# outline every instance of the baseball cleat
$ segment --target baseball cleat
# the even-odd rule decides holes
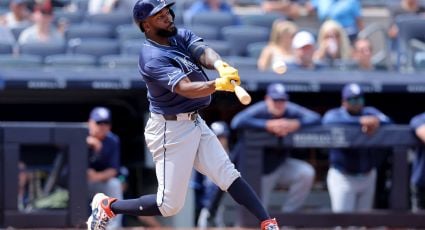
[[[111,198],[102,193],[97,193],[93,198],[91,205],[92,211],[92,213],[87,222],[87,229],[90,230],[105,230],[111,218],[113,218],[115,215],[110,208],[111,203],[117,200],[116,198]]]
[[[271,219],[265,220],[261,222],[261,230],[279,230],[279,227],[275,218]]]

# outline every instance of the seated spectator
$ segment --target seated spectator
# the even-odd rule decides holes
[[[289,0],[291,1],[271,0],[266,0],[261,3],[262,10],[266,12],[266,13],[273,12],[281,13],[283,15],[292,20],[296,19],[300,17],[307,16],[313,13],[314,9],[310,2],[311,1]]]
[[[183,19],[185,24],[188,25],[192,24],[192,17],[196,14],[198,14],[208,12],[224,12],[229,13],[234,15],[234,24],[240,24],[239,18],[234,13],[231,5],[226,2],[227,1],[221,0],[198,0],[195,2],[186,10],[185,11],[183,15]]]
[[[289,101],[289,96],[286,92],[284,85],[280,83],[272,83],[267,87],[267,91],[264,100],[251,105],[237,114],[232,120],[231,127],[235,129],[252,128],[257,129],[261,129],[279,137],[284,137],[291,133],[294,133],[302,127],[320,123],[320,115],[317,113],[295,103]],[[262,191],[262,198],[264,206],[268,206],[273,189],[278,186],[284,186],[288,187],[288,195],[286,199],[282,204],[281,211],[290,212],[300,210],[311,190],[315,175],[315,171],[313,167],[305,161],[290,157],[288,149],[276,148],[271,148],[264,151],[263,163]],[[239,148],[239,152],[243,153],[244,150]],[[244,140],[238,140],[241,144]]]
[[[299,31],[294,37],[292,41],[292,46],[294,54],[294,61],[287,63],[288,70],[314,70],[321,69],[326,66],[324,64],[315,62],[313,58],[313,55],[315,51],[315,40],[313,36],[310,32],[304,31]]]
[[[128,12],[132,10],[136,0],[89,0],[88,5],[88,13],[91,14],[106,14],[119,11],[122,12]]]
[[[123,190],[121,182],[118,177],[120,170],[120,138],[111,131],[111,115],[110,110],[104,107],[96,107],[91,112],[88,122],[89,134],[86,139],[86,141],[90,149],[89,158],[89,166],[87,172],[88,187],[89,193],[89,197],[101,192],[106,195],[115,197],[121,199],[123,198]],[[119,215],[109,222],[108,229],[116,229],[121,227],[122,215]]]
[[[373,150],[365,149],[329,149],[330,168],[327,177],[327,186],[331,200],[332,212],[338,212],[369,211],[373,206],[377,177],[377,154]],[[354,83],[343,86],[341,107],[332,109],[326,112],[322,120],[323,124],[358,125],[363,133],[367,135],[372,135],[378,130],[381,125],[391,123],[390,118],[375,108],[370,106],[364,106],[364,95],[359,85]]]
[[[375,65],[372,61],[373,52],[373,48],[371,43],[369,39],[364,38],[360,38],[355,41],[354,46],[352,58],[356,65],[356,68],[359,70],[371,71],[376,70],[388,70],[387,66],[381,65]]]
[[[264,71],[268,70],[272,70],[272,66],[274,62],[284,62],[286,63],[294,61],[294,56],[292,46],[292,40],[294,36],[298,29],[296,24],[290,21],[276,20],[273,24],[268,44],[263,48],[257,62],[258,69]]]
[[[9,7],[10,11],[0,17],[0,24],[3,24],[9,28],[22,28],[30,26],[32,23],[31,18],[30,20],[31,15],[26,0],[11,0],[9,4]]]
[[[395,20],[397,16],[406,14],[417,15],[423,15],[425,12],[425,7],[421,5],[419,1],[417,0],[400,0],[399,4],[393,6],[389,8],[391,17],[392,21],[393,20],[388,30],[388,35],[391,39],[395,39],[397,37],[399,29],[395,23]]]
[[[354,41],[357,37],[357,35],[364,27],[364,23],[362,18],[361,5],[361,1],[355,0],[341,0],[337,1],[333,0],[312,0],[312,4],[317,14],[318,18],[320,22],[324,22],[327,20],[333,20],[339,23],[344,29],[349,38],[350,41]]]
[[[18,42],[19,44],[34,43],[40,42],[43,43],[63,43],[65,42],[63,34],[59,33],[52,23],[53,19],[53,9],[51,5],[50,1],[46,1],[42,4],[37,4],[34,8],[33,17],[35,24],[32,26],[22,31],[19,37]]]
[[[412,194],[412,209],[414,212],[421,211],[425,210],[425,149],[423,145],[416,150],[416,154],[413,163],[410,184],[411,182]],[[425,113],[420,113],[422,114],[417,115],[412,118],[410,122],[410,126],[414,129],[416,135],[422,143],[425,143]]]
[[[318,40],[318,48],[314,54],[314,60],[322,62],[327,63],[333,66],[335,60],[349,60],[351,56],[351,48],[349,39],[346,33],[339,23],[333,20],[329,20],[323,23],[319,31]]]

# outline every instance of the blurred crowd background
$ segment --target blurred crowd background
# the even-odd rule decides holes
[[[228,62],[239,69],[251,69],[260,77],[262,72],[272,72],[284,62],[289,72],[304,71],[313,76],[319,71],[337,71],[344,77],[351,72],[360,72],[373,82],[373,73],[414,74],[419,77],[425,66],[425,1],[419,0],[197,0],[177,0],[173,8],[176,27],[186,27],[202,38]],[[136,0],[0,0],[0,70],[26,70],[26,75],[33,69],[63,72],[76,69],[83,71],[134,69],[137,73],[138,57],[145,36],[132,22],[132,7]],[[81,93],[77,102],[71,97],[63,97],[65,103],[61,103],[61,99],[42,100],[38,103],[27,98],[22,102],[7,102],[6,97],[2,99],[1,119],[5,121],[86,121],[106,133],[113,132],[117,134],[120,151],[113,156],[121,156],[111,163],[115,171],[107,178],[114,178],[114,187],[123,197],[134,197],[154,191],[156,182],[152,163],[143,145],[143,127],[148,105],[131,98],[135,96],[142,98],[146,96],[144,91],[129,90],[122,94],[106,93],[93,97],[86,91]],[[353,89],[353,98],[344,96],[339,89],[332,93],[292,93],[290,99],[294,102],[313,110],[318,117],[316,123],[332,108],[347,102],[377,105],[395,124],[408,124],[413,116],[425,111],[423,104],[423,94],[396,93],[387,95],[360,93]],[[51,148],[24,148],[18,167],[19,171],[18,209],[25,213],[38,209],[64,208],[68,199],[68,194],[61,184],[48,197],[40,194],[51,167],[44,168],[44,163],[34,163],[33,154],[58,151]],[[291,153],[295,160],[303,160],[304,174],[307,178],[302,202],[298,202],[297,209],[311,211],[332,210],[326,178],[330,164],[328,151],[313,149],[295,150]],[[233,118],[245,108],[227,95],[216,93],[212,106],[205,110],[203,116],[210,125],[219,120],[223,126],[226,141],[232,148],[238,141],[236,127],[229,128]],[[373,181],[378,196],[373,196],[373,209],[388,209],[392,161],[391,154],[382,153],[379,166],[374,172]],[[202,201],[206,189],[200,198],[195,196],[194,225],[211,226],[233,225],[233,216],[222,215],[224,211],[212,222],[210,212],[200,211],[207,206]],[[121,223],[125,226],[139,225],[152,226],[173,226],[161,218],[135,218],[125,217]],[[89,181],[105,181],[97,173],[109,168],[107,164],[100,167],[95,163],[87,173]],[[96,121],[97,116],[89,113],[94,106],[104,106],[108,114],[106,119]],[[261,102],[271,92],[260,90],[251,93],[255,102]],[[91,151],[100,151],[99,143],[88,137],[87,143]],[[283,203],[281,194],[273,194],[268,202],[274,205]],[[276,187],[286,200],[291,183]],[[192,188],[196,191],[205,184],[202,178],[194,181]],[[423,198],[425,188],[416,188],[411,191]],[[289,102],[289,97],[283,87],[285,98],[277,100]],[[21,113],[28,110],[34,111],[33,115]],[[379,111],[372,110],[378,118]],[[231,202],[224,199],[225,205]]]

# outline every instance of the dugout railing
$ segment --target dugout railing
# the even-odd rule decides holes
[[[278,218],[282,224],[286,226],[309,227],[361,226],[415,227],[425,228],[425,213],[411,213],[409,202],[409,182],[410,174],[407,155],[408,149],[421,145],[420,141],[415,137],[412,129],[406,125],[388,125],[380,128],[373,136],[364,135],[359,127],[347,126],[317,126],[304,128],[295,133],[282,138],[277,137],[265,131],[248,129],[240,131],[245,147],[245,151],[241,160],[241,171],[246,180],[251,184],[256,192],[261,196],[261,179],[263,160],[263,150],[268,147],[295,148],[317,148],[321,149],[336,148],[388,148],[392,150],[392,168],[391,189],[389,199],[389,209],[366,212],[334,213],[330,211],[310,211],[290,213],[271,213],[274,217]],[[241,206],[238,211],[238,222],[243,226],[254,227],[258,224],[255,218]]]
[[[0,195],[0,227],[4,226],[6,228],[10,226],[19,228],[34,227],[38,228],[67,227],[82,227],[88,215],[88,204],[86,174],[88,150],[85,141],[88,132],[86,126],[81,123],[57,123],[35,122],[0,122],[0,177],[1,188]],[[28,211],[18,209],[17,192],[18,194],[18,164],[21,155],[22,149],[28,146],[42,146],[46,145],[55,146],[59,151],[49,174],[58,176],[58,167],[62,161],[68,165],[69,170],[65,180],[69,194],[68,206],[64,209],[43,209]],[[49,177],[44,186],[51,186],[55,178]],[[38,155],[31,157],[38,158],[43,157]],[[43,187],[48,190],[52,188]]]

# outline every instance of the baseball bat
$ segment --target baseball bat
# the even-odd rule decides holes
[[[240,86],[238,86],[234,80],[231,80],[232,85],[235,87],[235,93],[239,100],[242,104],[247,105],[250,103],[251,103],[251,96],[247,93],[245,89]]]

